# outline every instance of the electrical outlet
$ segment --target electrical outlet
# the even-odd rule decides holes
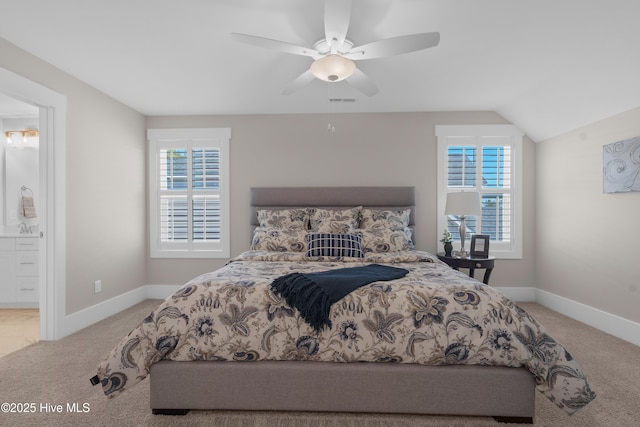
[[[94,283],[94,287],[95,293],[97,293],[101,292],[102,283],[101,280],[96,280]]]

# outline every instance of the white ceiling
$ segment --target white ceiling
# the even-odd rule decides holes
[[[471,111],[493,110],[520,127],[532,140],[543,140],[640,105],[640,24],[640,0],[354,0],[348,38],[357,45],[385,38],[414,33],[440,31],[441,43],[435,48],[394,57],[357,62],[359,67],[378,85],[380,92],[371,98],[360,94],[346,82],[330,84],[317,81],[290,96],[281,95],[282,89],[310,66],[311,58],[266,50],[230,40],[230,32],[252,34],[310,47],[324,36],[322,0],[0,0],[1,19],[0,36],[146,115],[191,115],[327,112],[329,98],[357,98],[355,103],[332,105],[334,112]]]

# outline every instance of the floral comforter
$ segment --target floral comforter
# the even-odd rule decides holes
[[[145,378],[152,364],[163,359],[178,361],[204,360],[221,361],[296,360],[343,362],[382,362],[427,364],[431,365],[468,364],[511,366],[526,366],[534,376],[538,390],[571,415],[596,397],[579,365],[568,352],[522,309],[492,288],[450,268],[429,253],[416,251],[387,254],[369,254],[365,257],[335,260],[305,257],[301,254],[247,251],[219,270],[201,275],[184,285],[152,312],[116,346],[98,368],[98,377],[106,395],[112,398]],[[372,263],[389,264],[410,270],[405,277],[387,282],[375,282],[357,289],[331,307],[332,328],[317,333],[269,287],[276,277],[295,272],[314,272]]]

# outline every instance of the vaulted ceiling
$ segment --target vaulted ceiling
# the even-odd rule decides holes
[[[308,47],[324,37],[323,0],[0,0],[2,14],[1,37],[146,115],[198,115],[326,112],[330,108],[336,112],[495,111],[521,128],[533,140],[540,141],[627,110],[640,106],[640,24],[640,1],[631,0],[353,0],[348,39],[358,45],[385,38],[422,32],[439,32],[441,38],[438,47],[391,57],[358,61],[358,67],[378,85],[380,92],[368,98],[346,82],[330,83],[316,81],[290,95],[282,95],[283,88],[311,65],[312,58],[263,49],[231,40],[231,32],[256,35]],[[328,98],[355,98],[355,102],[334,103],[329,107]]]

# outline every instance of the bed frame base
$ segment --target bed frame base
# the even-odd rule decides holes
[[[533,417],[505,417],[493,416],[494,420],[501,423],[520,424],[533,424]],[[152,409],[152,415],[182,416],[186,415],[189,411],[189,409]]]
[[[494,418],[497,422],[504,423],[529,424],[533,424],[533,417],[503,417],[495,416],[491,418]],[[182,416],[186,415],[190,411],[191,410],[187,409],[152,409],[152,415]]]
[[[498,422],[503,423],[507,423],[528,424],[533,424],[533,417],[503,417],[496,416],[492,417]]]
[[[155,415],[161,415],[178,416],[182,416],[186,415],[189,411],[189,409],[152,409],[152,414]]]
[[[162,361],[151,366],[150,385],[150,406],[154,414],[183,415],[190,410],[244,410],[398,413],[480,416],[491,416],[502,422],[532,423],[535,410],[535,385],[532,375],[524,368],[460,365],[438,366],[374,363],[343,363],[283,361],[233,362],[180,362]]]

